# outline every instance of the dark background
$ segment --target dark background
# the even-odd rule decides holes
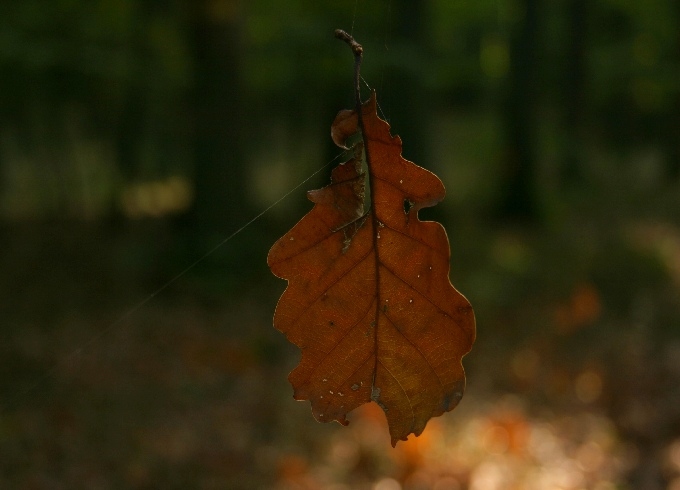
[[[29,489],[201,488],[354,489],[665,489],[680,490],[680,5],[675,0],[429,0],[287,1],[241,0],[8,0],[0,8],[0,488]],[[285,284],[271,275],[265,263],[268,247],[311,207],[304,192],[328,182],[329,166],[153,297],[149,296],[337,155],[328,133],[337,110],[352,107],[352,58],[348,47],[332,38],[334,28],[349,29],[366,48],[362,76],[377,92],[381,111],[404,142],[404,156],[437,173],[447,186],[447,200],[421,215],[444,223],[452,246],[451,281],[472,301],[478,320],[478,341],[466,361],[468,391],[457,410],[431,421],[421,438],[390,448],[383,415],[374,407],[358,409],[349,427],[316,424],[306,403],[294,402],[286,377],[299,355],[271,325],[271,315]]]

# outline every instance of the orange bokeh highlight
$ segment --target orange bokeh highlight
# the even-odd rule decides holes
[[[563,334],[568,334],[593,324],[600,316],[602,312],[602,306],[600,294],[592,284],[585,283],[577,286],[569,299],[564,303],[557,306],[554,311],[554,321],[557,331]]]

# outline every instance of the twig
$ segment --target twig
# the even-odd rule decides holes
[[[355,61],[354,72],[355,70],[355,96],[356,110],[359,117],[359,123],[362,130],[363,128],[361,113],[360,81],[360,70],[363,52],[363,48],[352,36],[342,29],[336,29],[334,32],[336,38],[343,41],[349,45],[354,55]]]
[[[363,48],[360,44],[356,42],[352,36],[345,31],[341,29],[337,29],[333,32],[335,33],[335,37],[346,42],[352,49],[355,55],[361,56],[363,52]]]

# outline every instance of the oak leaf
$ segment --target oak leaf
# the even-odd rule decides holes
[[[341,111],[333,122],[331,134],[336,144],[344,148],[348,138],[363,129],[360,141],[354,145],[354,157],[333,169],[330,185],[307,193],[315,207],[271,247],[267,261],[273,273],[289,283],[278,303],[273,325],[301,350],[301,362],[289,375],[296,400],[310,400],[315,419],[325,422],[334,420],[347,425],[346,415],[360,405],[374,400],[386,413],[393,446],[411,433],[421,434],[430,418],[455,408],[463,394],[466,380],[461,358],[470,351],[475,337],[475,319],[470,303],[452,285],[449,279],[449,244],[445,230],[439,223],[419,220],[417,211],[440,202],[446,194],[442,182],[432,173],[401,157],[401,138],[391,136],[388,123],[377,116],[375,92],[362,106],[362,122],[355,111]],[[366,176],[361,167],[366,160],[371,201],[365,204]]]

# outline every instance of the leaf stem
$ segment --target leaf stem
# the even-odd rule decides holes
[[[361,113],[360,80],[360,70],[363,52],[363,47],[347,32],[341,29],[336,29],[334,32],[335,37],[347,43],[352,50],[355,60],[354,70],[355,80],[355,99],[356,109],[359,119],[360,128],[363,130],[363,126],[362,122]]]
[[[371,161],[368,142],[364,126],[362,105],[360,93],[360,70],[363,54],[363,47],[348,33],[340,29],[335,29],[335,37],[346,42],[352,50],[355,60],[354,68],[355,84],[355,101],[359,127],[364,145],[364,155],[368,173],[368,181],[370,197],[369,213],[371,217],[373,246],[375,263],[376,305],[375,315],[373,323],[374,349],[375,356],[374,360],[373,377],[371,385],[371,400],[377,402],[384,410],[384,406],[380,400],[380,388],[376,387],[378,363],[378,335],[379,321],[382,304],[385,308],[384,314],[388,305],[383,305],[380,290],[381,283],[380,276],[380,268],[381,264],[378,239],[380,225],[373,204],[375,195],[374,190]]]

